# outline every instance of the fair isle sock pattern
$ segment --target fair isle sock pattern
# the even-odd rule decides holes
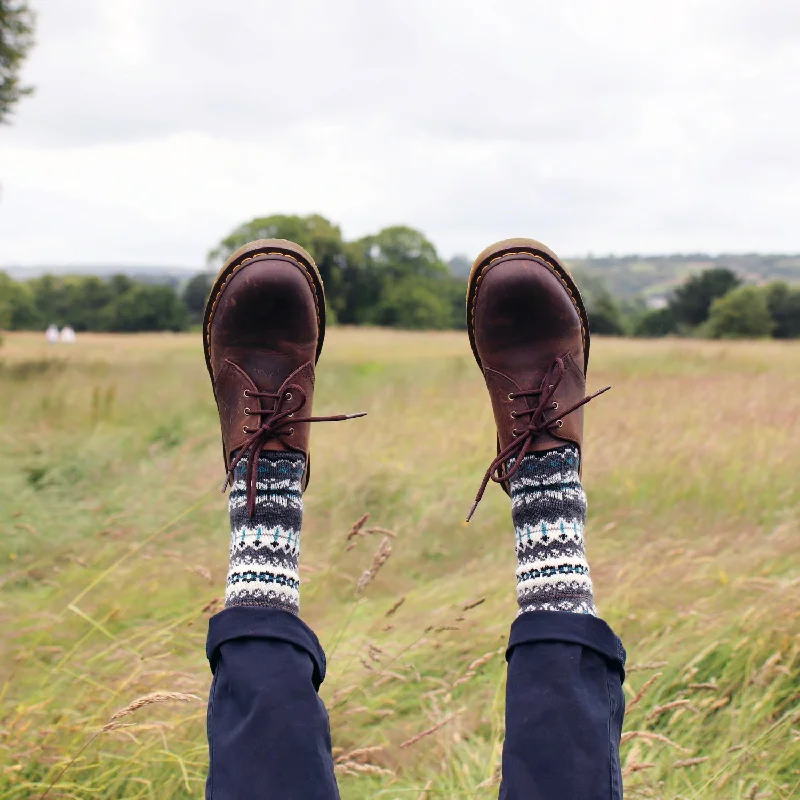
[[[247,459],[243,459],[237,464],[229,499],[231,533],[229,570],[227,578],[225,606],[257,606],[281,609],[297,615],[299,611],[299,580],[298,565],[302,510],[302,495],[301,482],[305,467],[305,458],[302,454],[268,451],[259,456],[255,512],[252,519],[248,513],[245,482]]]
[[[584,532],[587,506],[586,496],[579,478],[579,452],[575,446],[566,446],[557,449],[526,455],[519,471],[510,480],[512,516],[516,534],[517,575],[517,594],[520,613],[531,611],[560,611],[596,615],[591,578],[585,552]],[[507,462],[510,470],[514,460]]]

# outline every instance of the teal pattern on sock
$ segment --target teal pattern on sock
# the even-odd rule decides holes
[[[587,503],[579,475],[579,452],[575,446],[565,446],[557,449],[525,455],[521,468],[510,480],[512,515],[516,536],[517,572],[517,594],[520,613],[539,610],[558,611],[596,615],[592,584],[586,559],[584,533]],[[509,469],[515,463],[513,459],[508,462]]]
[[[305,458],[302,454],[268,451],[259,456],[255,510],[252,519],[248,513],[245,483],[247,459],[243,459],[237,464],[229,499],[231,533],[230,550],[230,563],[226,586],[225,607],[237,605],[271,607],[299,614],[299,581],[298,564],[303,505],[301,484],[305,468]]]

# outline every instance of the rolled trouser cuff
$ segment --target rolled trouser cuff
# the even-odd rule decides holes
[[[210,618],[206,649],[206,653],[213,673],[215,671],[219,649],[225,642],[236,639],[270,639],[289,643],[307,652],[313,663],[313,683],[317,690],[324,680],[326,672],[326,660],[324,652],[314,632],[298,617],[286,611],[269,607],[231,606]]]
[[[520,614],[511,626],[509,643],[505,658],[509,660],[514,649],[522,644],[547,641],[575,643],[593,649],[601,655],[620,672],[621,681],[625,676],[626,653],[621,641],[605,621],[589,614],[578,614],[554,611],[533,611]]]

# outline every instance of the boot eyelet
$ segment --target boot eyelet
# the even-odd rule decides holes
[[[292,426],[287,433],[288,436],[292,436],[294,433],[294,429]]]
[[[517,418],[517,414],[515,410],[510,411],[510,415],[512,419],[516,419]]]
[[[245,389],[243,393],[244,397],[248,398],[252,395],[250,395],[250,391],[247,389]]]
[[[250,409],[249,407],[245,407],[244,410],[244,414],[248,416],[250,415]]]
[[[250,429],[246,426],[242,426],[244,427],[242,429],[243,433],[247,434],[251,433]]]
[[[509,393],[508,396],[508,400],[511,401],[515,400],[515,396],[514,393]]]
[[[516,428],[512,429],[512,435],[516,437],[520,435],[518,431],[517,431]]]
[[[293,396],[291,392],[286,392],[285,397],[286,400],[292,400],[293,398]]]
[[[563,420],[559,419],[560,420],[557,420],[556,425],[559,429],[560,428],[563,426]]]
[[[287,415],[290,418],[294,417],[294,412],[292,412]]]
[[[552,409],[557,410],[559,407],[559,405],[557,401],[552,404]]]
[[[553,390],[555,388],[554,385],[550,384],[548,388],[551,390]]]

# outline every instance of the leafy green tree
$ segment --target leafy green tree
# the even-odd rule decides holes
[[[96,330],[100,329],[103,309],[112,299],[112,291],[108,283],[95,276],[68,277],[63,280],[66,308],[69,309],[63,322],[69,324],[77,331]]]
[[[765,287],[768,308],[774,324],[773,337],[782,339],[800,338],[800,288],[792,288],[784,282],[774,282]]]
[[[677,332],[677,323],[673,313],[669,307],[657,309],[651,309],[638,318],[634,326],[634,335],[640,337],[663,337]]]
[[[429,281],[422,281],[411,278],[403,278],[388,285],[375,311],[374,322],[379,325],[409,329],[444,329],[452,326],[452,311],[447,296],[436,292],[436,286]]]
[[[32,92],[32,88],[21,83],[19,77],[19,72],[21,65],[33,44],[34,15],[25,0],[0,0],[0,123],[6,122],[19,100],[24,96]]]
[[[690,277],[686,282],[676,289],[668,304],[674,318],[679,325],[693,327],[702,324],[708,317],[712,303],[718,298],[723,296],[741,284],[741,279],[729,269],[723,268],[714,268]]]
[[[435,283],[438,293],[446,300],[450,315],[450,323],[441,327],[453,329],[461,329],[466,330],[466,301],[467,279],[459,275],[451,275],[443,279],[437,279]]]
[[[128,290],[114,297],[103,311],[102,326],[104,330],[119,332],[138,332],[166,330],[171,331],[179,331],[187,329],[189,322],[187,309],[171,287],[162,285],[135,284]]]
[[[360,240],[366,247],[367,254],[372,266],[380,270],[384,275],[394,279],[413,275],[417,277],[438,277],[449,274],[447,267],[440,259],[433,244],[418,230],[405,226],[393,226]]]
[[[716,299],[712,304],[706,329],[711,338],[760,338],[770,336],[775,326],[769,310],[766,292],[761,288],[753,286],[742,286]]]
[[[11,286],[14,282],[4,273],[0,272],[0,331],[11,329],[12,310],[11,309]]]
[[[134,280],[125,274],[114,274],[109,281],[109,284],[112,292],[112,296],[117,297],[125,293],[131,289],[136,285]]]
[[[592,273],[589,268],[579,267],[571,271],[580,287],[580,292],[588,313],[591,332],[603,335],[624,335],[626,331],[625,321],[623,311],[618,302],[611,296],[604,279]]]
[[[381,321],[380,308],[384,298],[397,298],[396,292],[392,288],[395,284],[412,280],[420,283],[441,282],[442,286],[428,288],[435,294],[448,291],[444,284],[451,278],[448,268],[440,259],[433,245],[421,232],[407,226],[394,226],[350,244],[347,250],[345,281],[345,302],[340,317],[341,322],[352,324],[394,324]]]
[[[15,330],[26,330],[42,328],[41,318],[36,308],[32,291],[25,283],[16,283],[11,296],[11,327]]]
[[[66,324],[71,324],[69,306],[63,278],[49,274],[30,281],[29,285],[33,298],[33,302],[43,325],[55,324],[60,327]]]
[[[32,292],[27,284],[15,281],[4,273],[0,272],[0,329],[13,330],[28,329],[42,327],[34,302]]]
[[[201,272],[192,277],[187,283],[182,292],[182,298],[185,305],[193,322],[201,321],[214,279],[213,275],[208,272]]]
[[[591,333],[595,334],[615,336],[624,336],[626,331],[621,309],[610,295],[605,292],[598,297],[594,301],[587,309],[589,320],[589,325]]]
[[[288,239],[304,247],[314,259],[324,283],[329,307],[337,316],[343,306],[343,274],[345,267],[345,247],[339,227],[320,215],[314,214],[306,216],[282,215],[256,218],[237,227],[214,248],[208,253],[208,261],[211,266],[219,267],[236,249],[255,239],[272,238]]]

